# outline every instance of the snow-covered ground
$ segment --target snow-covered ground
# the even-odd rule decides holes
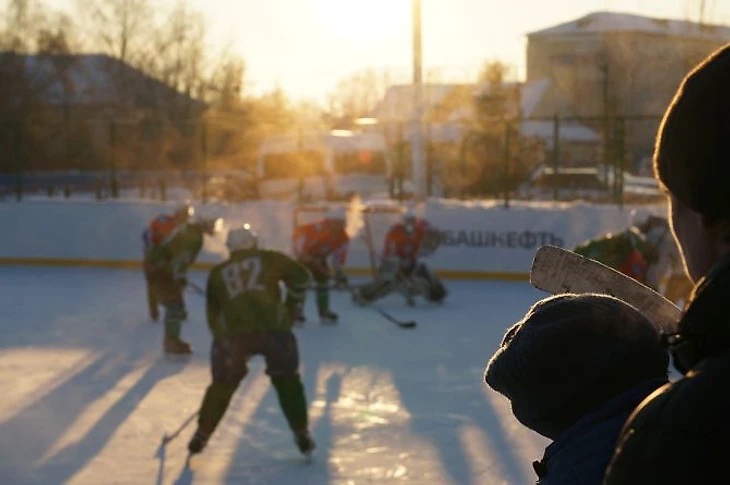
[[[194,429],[193,424],[161,452],[158,448],[163,432],[174,430],[197,409],[209,380],[208,359],[210,338],[203,320],[203,300],[193,292],[188,295],[190,318],[183,331],[197,351],[188,362],[172,362],[160,357],[162,327],[147,320],[142,275],[136,272],[92,269],[1,268],[0,272],[0,482],[4,484],[157,484],[215,483],[300,485],[309,484],[512,484],[533,482],[531,461],[540,457],[546,441],[521,427],[511,415],[506,400],[485,388],[481,381],[484,364],[498,344],[506,327],[524,314],[528,306],[543,295],[523,283],[485,282],[450,282],[451,296],[443,307],[420,306],[410,310],[396,297],[383,302],[383,307],[399,317],[416,319],[420,325],[414,330],[399,329],[369,309],[355,308],[343,294],[334,297],[333,308],[341,314],[341,325],[323,328],[313,322],[298,332],[313,433],[318,444],[313,463],[306,465],[295,449],[260,359],[256,359],[207,449],[185,470],[186,445]],[[206,275],[196,272],[191,279],[202,285]],[[308,313],[313,316],[313,303],[309,302]]]

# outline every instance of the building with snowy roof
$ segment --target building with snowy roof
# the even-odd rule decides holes
[[[118,60],[102,54],[49,54],[29,55],[0,51],[0,106],[3,116],[0,126],[0,142],[6,147],[18,146],[23,148],[10,154],[10,162],[5,166],[15,170],[82,168],[107,168],[110,163],[137,168],[148,168],[157,162],[162,139],[192,139],[191,129],[206,109],[205,104]],[[191,161],[190,148],[177,149],[181,166]],[[44,142],[35,144],[34,138]]]
[[[9,52],[0,52],[0,80],[3,84],[6,106],[29,104],[51,107],[93,108],[101,115],[123,117],[137,111],[164,111],[178,117],[199,115],[206,105],[178,91],[123,62],[103,54],[55,54],[25,55]]]
[[[602,132],[602,122],[591,118],[626,117],[623,142],[628,162],[632,163],[651,155],[654,138],[660,118],[685,75],[699,62],[715,50],[730,41],[730,27],[609,12],[595,12],[580,18],[528,34],[527,61],[527,84],[545,80],[550,86],[535,106],[533,114],[538,117],[560,116],[586,118],[582,123]]]
[[[555,137],[559,138],[563,160],[570,164],[595,163],[601,136],[596,130],[573,121],[562,122],[556,134],[553,121],[548,119],[534,119],[536,110],[549,91],[550,85],[549,79],[527,82],[505,82],[498,86],[491,86],[487,84],[424,84],[424,115],[427,139],[434,144],[461,144],[475,128],[478,116],[476,112],[479,97],[500,99],[494,121],[501,131],[502,119],[523,119],[516,127],[523,139],[532,139],[541,143],[545,149],[551,150]],[[376,129],[386,132],[388,140],[410,140],[416,127],[412,121],[415,115],[413,85],[397,85],[388,89],[385,95],[374,111],[373,115],[380,123]]]

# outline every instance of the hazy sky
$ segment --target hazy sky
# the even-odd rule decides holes
[[[411,74],[411,0],[190,0],[209,18],[212,40],[221,43],[231,41],[247,62],[249,89],[259,92],[280,86],[295,98],[313,98],[320,101],[337,81],[351,72],[367,68],[391,69],[404,78]],[[422,0],[423,7],[424,71],[436,70],[445,81],[465,81],[473,78],[482,62],[489,58],[499,58],[517,65],[520,75],[524,74],[526,33],[577,18],[593,11],[611,10],[663,17],[687,18],[687,4],[700,1],[679,0]],[[730,0],[707,0],[715,22],[730,23]],[[52,0],[57,5],[71,4],[71,0]],[[169,4],[175,0],[157,0]]]

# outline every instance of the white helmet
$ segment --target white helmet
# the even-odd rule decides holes
[[[658,229],[659,237],[663,238],[666,233],[669,229],[668,220],[664,217],[658,216],[651,212],[643,208],[632,211],[631,220],[631,226],[636,228],[643,233],[648,236],[656,229]],[[653,235],[656,236],[657,232]]]
[[[232,228],[228,233],[226,241],[226,245],[230,252],[252,249],[256,248],[258,244],[258,237],[256,233],[249,224],[244,224],[243,226]]]
[[[640,227],[648,221],[652,217],[655,215],[648,209],[640,207],[633,209],[630,213],[629,218],[629,222],[630,226],[635,227]]]
[[[403,212],[402,218],[404,222],[415,221],[416,219],[416,215],[412,208],[407,208],[404,213]]]
[[[331,221],[342,222],[346,222],[346,211],[344,207],[336,206],[329,209],[326,215],[326,219]]]

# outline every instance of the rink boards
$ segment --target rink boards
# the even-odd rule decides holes
[[[519,280],[526,279],[535,249],[546,244],[568,247],[603,233],[622,229],[627,226],[632,206],[546,203],[516,203],[507,208],[497,203],[480,203],[440,200],[431,200],[415,210],[441,231],[441,246],[426,262],[443,277],[458,279],[490,279]],[[177,204],[140,201],[85,202],[62,201],[25,201],[0,203],[0,224],[5,230],[0,242],[0,265],[103,267],[141,269],[142,243],[141,234],[148,221],[160,213],[170,212]],[[257,201],[234,205],[212,204],[196,206],[199,215],[223,217],[227,225],[248,222],[258,230],[261,246],[290,252],[293,203],[274,201]],[[347,270],[352,275],[370,274],[369,252],[355,221],[355,228],[348,253]],[[225,257],[224,233],[213,239],[207,239],[195,268],[208,269]],[[660,215],[665,210],[663,206],[651,206]]]

